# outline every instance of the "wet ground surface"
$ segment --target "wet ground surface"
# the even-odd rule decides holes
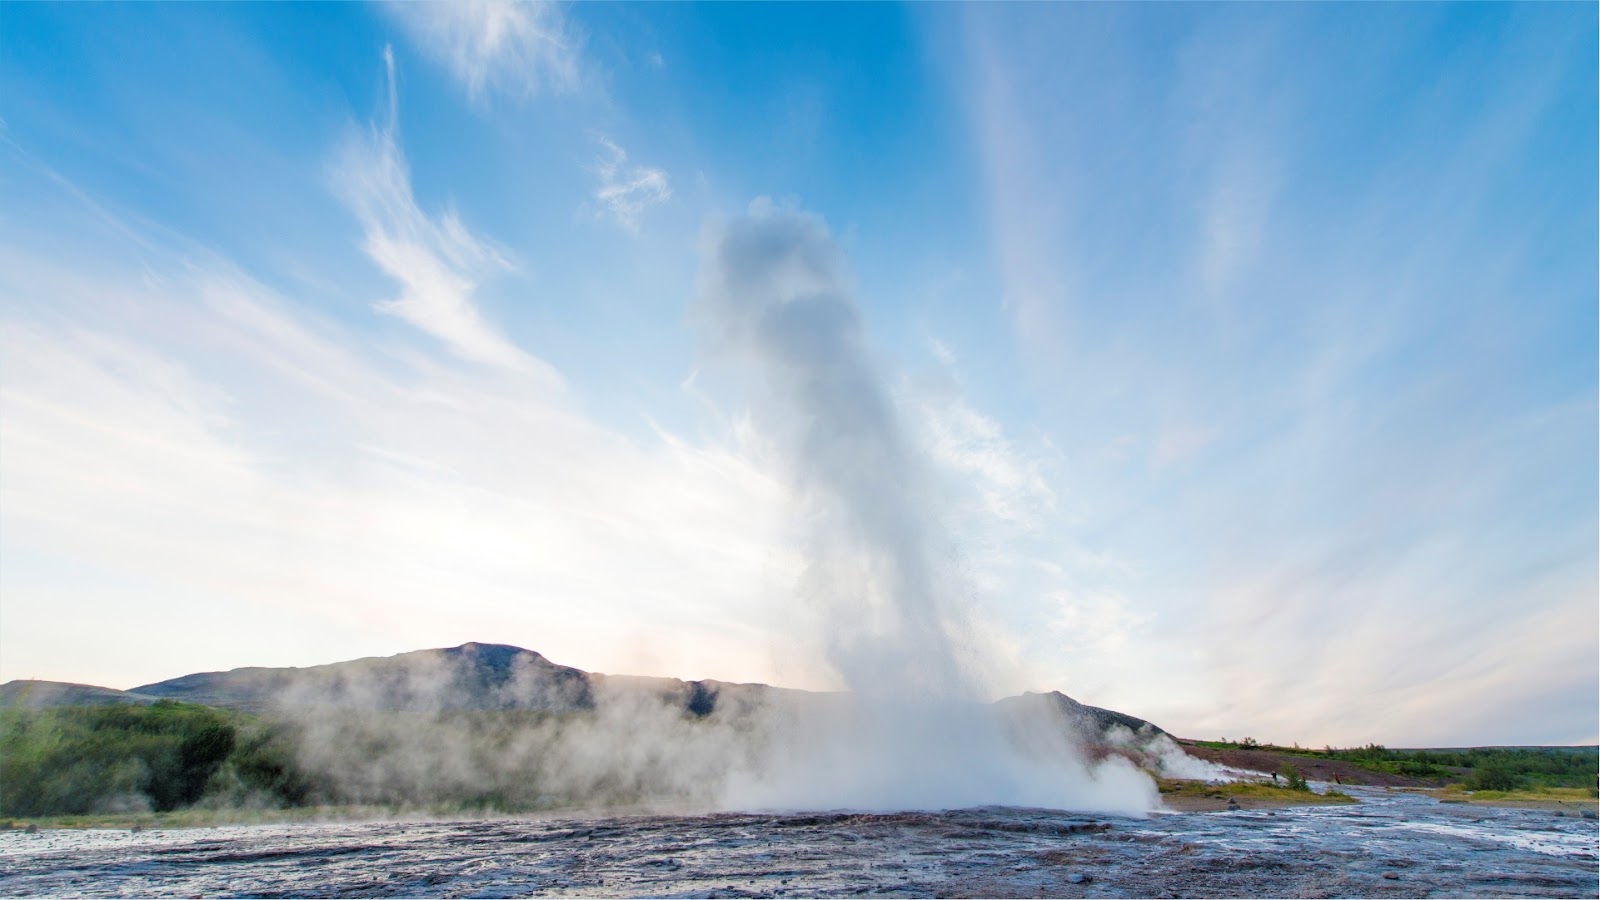
[[[1363,805],[1161,815],[1140,819],[996,808],[933,813],[694,816],[251,826],[155,831],[55,831],[0,834],[0,895],[175,896],[521,896],[794,897],[838,895],[1140,897],[1189,896],[1595,897],[1600,891],[1600,830],[1595,821],[1547,812],[1446,805],[1424,796],[1361,790]]]

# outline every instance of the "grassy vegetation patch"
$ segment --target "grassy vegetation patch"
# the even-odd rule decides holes
[[[1592,793],[1586,789],[1574,788],[1543,788],[1512,790],[1469,790],[1466,785],[1457,784],[1438,789],[1431,789],[1424,791],[1444,802],[1558,802],[1594,806],[1596,801]]]
[[[1415,778],[1463,781],[1470,790],[1542,790],[1548,788],[1579,788],[1596,797],[1596,779],[1600,772],[1600,748],[1592,746],[1566,747],[1495,747],[1439,749],[1391,749],[1375,743],[1363,747],[1314,749],[1263,743],[1247,737],[1232,741],[1196,741],[1194,745],[1221,750],[1263,750],[1304,757],[1343,761],[1370,771]]]
[[[163,700],[156,704],[0,710],[0,821],[21,818],[37,824],[120,827],[296,820],[299,816],[271,812],[298,808],[373,809],[405,815],[465,817],[534,812],[578,806],[629,807],[648,802],[697,802],[718,773],[706,756],[686,751],[674,754],[618,743],[586,712],[348,710],[330,707],[298,711],[293,718],[275,718]],[[688,713],[654,723],[659,743],[723,740]]]
[[[280,809],[256,809],[225,807],[196,807],[160,812],[102,813],[78,815],[52,815],[0,820],[0,830],[20,830],[31,824],[43,829],[132,829],[198,828],[243,825],[261,825],[306,822],[349,821],[353,822],[387,820],[398,818],[427,818],[429,810],[368,806],[306,806]],[[459,810],[438,810],[439,817],[459,818],[461,814]]]
[[[281,731],[244,714],[163,700],[148,706],[119,705],[33,710],[0,710],[0,815],[28,817],[167,812],[209,801],[216,805],[256,807],[300,805],[312,789],[294,761],[292,749]]]

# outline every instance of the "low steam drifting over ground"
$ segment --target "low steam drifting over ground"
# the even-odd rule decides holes
[[[19,682],[4,687],[5,815],[87,815],[120,811],[337,805],[488,812],[600,806],[685,810],[942,808],[998,802],[1137,812],[1155,807],[1154,783],[1134,766],[1177,777],[1201,767],[1155,726],[1128,715],[1081,705],[1059,694],[1026,694],[993,704],[860,698],[848,693],[813,693],[756,685],[603,675],[555,665],[534,652],[499,645],[472,645],[300,669],[246,669],[186,676],[120,693]],[[1108,770],[1136,780],[1137,793],[1092,793]],[[61,706],[87,694],[114,701],[98,707]],[[969,771],[958,768],[982,752],[994,755]],[[925,784],[943,785],[937,793],[915,793]]]

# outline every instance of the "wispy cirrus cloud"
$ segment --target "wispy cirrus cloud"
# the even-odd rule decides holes
[[[389,90],[386,120],[347,140],[338,154],[331,178],[334,190],[356,216],[364,231],[363,248],[370,259],[401,286],[400,296],[374,304],[378,311],[401,318],[441,341],[456,355],[483,364],[536,374],[558,386],[561,378],[546,364],[518,348],[486,320],[473,298],[480,279],[511,266],[499,249],[470,233],[453,210],[432,218],[420,209],[413,193],[408,165],[397,141],[398,115],[392,49],[384,48]]]
[[[736,444],[667,434],[646,442],[598,423],[538,383],[435,351],[399,353],[379,335],[328,320],[212,253],[67,236],[22,236],[12,226],[0,256],[0,355],[8,361],[0,392],[0,435],[5,631],[0,637],[1,679],[32,676],[126,684],[248,662],[297,664],[488,638],[530,646],[560,660],[601,670],[815,683],[801,661],[772,650],[748,598],[784,589],[795,575],[781,516],[785,490]],[[183,618],[182,646],[166,646],[151,624]],[[72,622],[99,621],[92,634],[60,626],[64,609]],[[141,636],[137,660],[126,653],[128,635]]]
[[[1188,693],[1179,704],[1145,699],[1147,713],[1170,728],[1332,741],[1591,740],[1595,725],[1593,426],[1593,346],[1576,352],[1562,330],[1593,323],[1592,252],[1534,250],[1524,235],[1569,233],[1573,208],[1544,187],[1570,156],[1572,123],[1593,122],[1592,82],[1575,77],[1591,61],[1570,27],[1532,16],[1484,41],[1485,58],[1416,68],[1416,50],[1431,41],[1432,19],[1395,8],[1369,12],[1387,35],[1383,42],[1323,40],[1334,15],[1302,7],[1249,18],[1219,11],[1174,29],[1172,73],[1136,63],[1152,29],[1173,25],[1149,8],[968,7],[961,21],[966,64],[951,80],[965,92],[987,183],[994,257],[1019,346],[1046,392],[1041,399],[1096,545],[1134,563],[1133,575],[1102,578],[1070,571],[1072,597],[1121,596],[1132,614],[1155,613],[1125,647],[1094,662],[1115,685],[1137,685],[1149,670]],[[1085,683],[1100,675],[1065,656],[1060,682]],[[1582,640],[1550,631],[1564,615]],[[1364,74],[1332,91],[1332,72]],[[1530,635],[1517,651],[1501,635]],[[1105,627],[1085,606],[1077,619]]]
[[[547,91],[560,93],[574,88],[578,80],[579,40],[556,3],[533,0],[529,2],[497,2],[493,0],[461,0],[457,2],[396,2],[387,8],[425,54],[448,69],[463,84],[471,102],[485,103],[491,90],[521,98]]]
[[[1054,513],[1057,499],[1046,475],[1054,448],[1020,447],[1007,435],[1001,423],[974,408],[957,390],[923,391],[900,401],[910,409],[920,442],[944,469],[958,476],[969,489],[984,519],[1027,528],[1039,528]]]
[[[626,153],[617,143],[601,135],[597,139],[603,152],[593,168],[600,180],[593,196],[607,214],[629,231],[637,231],[643,216],[648,210],[665,202],[672,197],[670,182],[665,172],[657,168],[630,164]]]

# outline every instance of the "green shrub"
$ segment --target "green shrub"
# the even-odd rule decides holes
[[[291,751],[242,715],[202,706],[163,701],[147,706],[70,707],[46,710],[0,710],[0,815],[30,817],[152,810],[167,811],[193,806],[204,798],[225,768],[231,783],[275,805],[304,802],[311,793],[294,763]],[[240,742],[241,726],[251,732],[250,740]]]
[[[1466,785],[1469,790],[1476,791],[1488,790],[1493,791],[1512,791],[1521,786],[1521,779],[1506,765],[1495,763],[1490,763],[1475,768]]]
[[[1282,766],[1280,773],[1284,780],[1287,787],[1292,790],[1309,792],[1310,788],[1302,774],[1295,766],[1286,763]]]

